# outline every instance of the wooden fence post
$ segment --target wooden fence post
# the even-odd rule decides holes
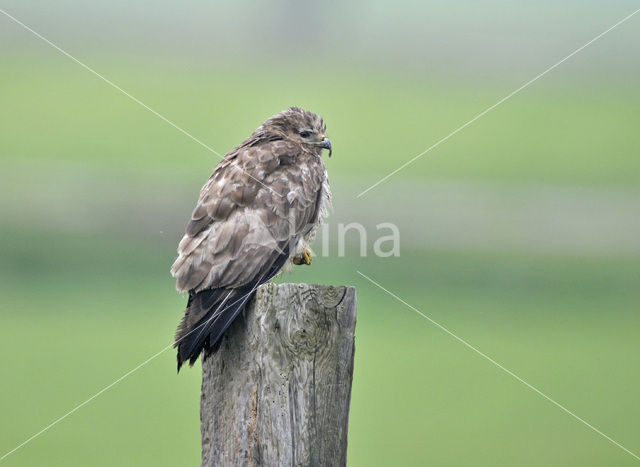
[[[284,284],[266,284],[260,287],[244,315],[235,321],[226,333],[219,351],[203,362],[201,409],[202,466],[344,466],[346,462],[348,421],[353,370],[356,299],[355,288],[288,283]]]

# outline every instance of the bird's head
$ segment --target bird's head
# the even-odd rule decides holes
[[[322,149],[329,149],[329,158],[332,154],[332,148],[330,140],[326,137],[326,127],[321,117],[314,113],[298,107],[292,107],[282,112],[275,115],[269,119],[262,125],[261,129],[265,130],[269,129],[277,133],[282,137],[306,145],[316,148],[319,154]]]

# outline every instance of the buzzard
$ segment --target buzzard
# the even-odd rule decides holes
[[[321,156],[322,149],[332,150],[322,118],[312,112],[296,107],[292,107],[266,120],[248,139],[224,156],[204,186],[178,249],[178,256],[170,271],[176,279],[178,292],[188,292],[188,300],[182,321],[177,328],[174,345],[177,349],[178,371],[187,360],[192,366],[203,351],[207,354],[216,350],[225,331],[253,296],[257,287],[293,264],[311,264],[311,253],[308,248],[320,224],[327,214],[331,198],[326,169]]]

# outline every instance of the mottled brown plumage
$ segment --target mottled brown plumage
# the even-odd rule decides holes
[[[171,269],[172,275],[177,279],[177,290],[190,293],[185,315],[177,330],[178,368],[188,359],[193,365],[202,351],[214,351],[223,333],[251,297],[258,286],[267,281],[302,255],[313,239],[318,226],[325,216],[330,203],[330,194],[325,166],[321,157],[322,149],[331,149],[323,120],[315,114],[295,106],[270,118],[247,139],[223,158],[203,188],[178,249],[179,255]]]

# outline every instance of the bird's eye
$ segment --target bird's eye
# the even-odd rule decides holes
[[[311,136],[311,132],[307,130],[301,130],[300,132],[299,130],[299,135],[303,138],[307,138]]]

